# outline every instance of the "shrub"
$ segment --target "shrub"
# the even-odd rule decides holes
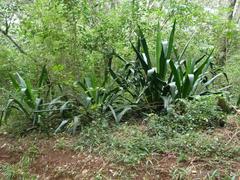
[[[168,136],[172,136],[176,133],[185,133],[189,131],[203,129],[213,128],[218,127],[222,127],[224,124],[224,119],[226,115],[221,111],[217,104],[217,100],[215,96],[203,97],[197,100],[190,101],[182,100],[178,100],[172,111],[165,115],[162,114],[159,116],[155,114],[150,114],[148,119],[148,123],[150,130],[148,131],[152,134],[162,134]]]

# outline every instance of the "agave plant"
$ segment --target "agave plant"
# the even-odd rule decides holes
[[[52,86],[52,82],[51,84],[46,67],[45,65],[42,69],[39,79],[36,83],[35,89],[33,85],[29,83],[18,73],[15,75],[10,75],[11,82],[15,88],[15,93],[11,93],[7,104],[5,107],[1,117],[1,122],[7,123],[8,118],[11,114],[12,110],[16,109],[23,114],[25,118],[29,120],[30,129],[34,129],[38,127],[47,132],[52,128],[56,128],[55,132],[60,131],[64,126],[70,122],[74,122],[73,130],[75,130],[77,126],[78,113],[75,112],[78,111],[78,105],[79,103],[75,101],[75,99],[66,95],[62,95],[58,97],[51,96]]]
[[[106,117],[112,115],[116,122],[120,122],[123,116],[127,111],[131,109],[129,106],[125,107],[120,105],[123,104],[118,102],[121,101],[122,91],[119,87],[115,87],[110,85],[109,87],[100,86],[100,87],[96,85],[91,77],[85,77],[82,81],[78,81],[73,84],[75,88],[80,87],[80,92],[78,88],[74,92],[78,94],[61,96],[52,100],[50,103],[46,103],[47,107],[45,108],[50,112],[48,115],[48,119],[56,118],[54,119],[60,119],[60,123],[58,120],[58,124],[53,125],[58,128],[56,128],[55,133],[65,130],[67,130],[74,134],[75,134],[77,130],[80,126],[90,122],[99,118],[102,116]]]
[[[84,101],[82,101],[86,103],[82,104],[87,108],[98,108],[102,110],[100,111],[104,111],[107,107],[109,105],[113,103],[113,102],[119,95],[120,90],[119,87],[116,87],[110,88],[110,86],[108,87],[100,87],[96,85],[95,84],[91,77],[85,77],[83,81],[78,81],[74,84],[76,85],[80,85],[83,91],[83,94],[81,94],[82,98],[84,98]]]
[[[40,89],[48,83],[48,74],[45,66],[44,66],[41,73],[40,77],[37,83],[38,88],[35,91],[32,87],[27,81],[25,81],[23,77],[18,73],[16,73],[15,77],[14,75],[10,75],[11,82],[15,89],[15,93],[11,93],[9,96],[9,99],[7,104],[4,109],[1,119],[0,123],[4,122],[6,123],[10,115],[12,110],[15,109],[23,113],[27,119],[31,120],[33,126],[35,126],[40,122],[41,116],[42,115],[37,112],[42,110],[43,100],[44,99],[40,97]]]
[[[83,89],[83,94],[81,94],[81,102],[86,102],[82,104],[86,111],[90,110],[94,110],[95,112],[100,111],[98,112],[103,113],[107,116],[108,114],[113,116],[116,122],[120,122],[123,116],[127,111],[131,110],[131,106],[127,105],[126,107],[124,104],[125,99],[123,95],[123,91],[119,86],[115,87],[111,82],[107,87],[103,86],[102,87],[96,86],[91,77],[85,77],[83,81],[84,82],[79,81],[74,84],[79,85]],[[109,112],[110,109],[110,114]]]
[[[125,65],[123,73],[114,72],[110,63],[109,67],[111,75],[115,81],[134,97],[141,95],[143,100],[148,103],[159,104],[165,107],[171,102],[169,101],[179,98],[188,98],[195,95],[200,95],[205,93],[216,78],[224,74],[222,73],[212,76],[209,70],[212,58],[211,57],[213,50],[208,54],[194,60],[187,60],[183,59],[185,53],[189,45],[190,41],[186,44],[180,55],[177,55],[174,46],[174,38],[176,26],[176,22],[175,20],[170,35],[169,40],[162,42],[161,35],[160,26],[158,25],[156,41],[156,45],[155,56],[150,56],[149,49],[146,39],[140,27],[139,29],[137,46],[131,45],[136,55],[136,61],[132,62],[123,61]],[[117,57],[123,60],[118,54]],[[156,67],[152,65],[156,63]],[[139,96],[137,100],[139,102]]]

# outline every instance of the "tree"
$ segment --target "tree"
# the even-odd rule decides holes
[[[240,0],[237,0],[233,14],[233,17],[237,23],[239,23],[240,17]]]
[[[221,43],[220,48],[218,60],[218,64],[222,66],[225,65],[226,61],[227,61],[227,57],[228,49],[230,45],[230,41],[228,37],[224,36]],[[237,0],[228,0],[228,9],[227,20],[228,22],[226,23],[231,23],[233,20],[235,7],[237,2]]]
[[[18,1],[0,1],[0,33],[12,43],[22,54],[26,54],[26,53],[16,41],[10,33],[10,28],[19,21],[20,13],[20,5],[22,2],[21,3]]]

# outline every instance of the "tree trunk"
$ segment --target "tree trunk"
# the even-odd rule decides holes
[[[237,0],[234,11],[233,15],[233,19],[238,23],[239,23],[240,17],[240,0]]]
[[[223,37],[220,47],[219,55],[218,59],[218,63],[220,66],[224,66],[225,65],[227,60],[227,56],[228,48],[230,45],[229,39],[225,36],[226,37]],[[236,6],[237,0],[229,0],[229,11],[227,15],[227,18],[228,22],[232,21],[233,19],[235,7]]]
[[[237,0],[229,0],[229,10],[228,19],[230,22],[233,18],[235,8]]]

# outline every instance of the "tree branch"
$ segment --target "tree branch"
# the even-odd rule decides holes
[[[0,31],[8,40],[14,44],[14,45],[19,51],[20,52],[23,54],[27,55],[27,54],[17,43],[9,34],[8,36],[8,31],[5,32],[4,30],[0,29]]]

